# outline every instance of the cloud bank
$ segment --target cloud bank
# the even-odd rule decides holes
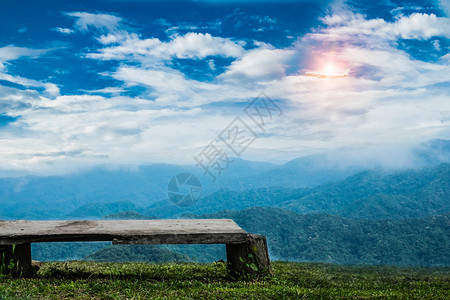
[[[243,115],[243,108],[262,91],[278,103],[283,111],[283,117],[268,125],[267,132],[259,136],[242,158],[280,162],[300,156],[335,149],[353,147],[358,148],[394,145],[402,146],[434,138],[450,138],[450,103],[449,99],[450,57],[433,41],[450,38],[450,18],[420,12],[398,16],[391,22],[379,18],[371,19],[348,8],[333,11],[321,18],[321,24],[285,47],[277,47],[264,41],[239,39],[194,31],[180,34],[173,30],[165,38],[143,35],[121,16],[104,13],[70,12],[65,14],[74,21],[73,28],[57,27],[62,34],[88,36],[90,43],[79,56],[87,62],[114,63],[113,68],[99,73],[99,77],[111,80],[115,84],[101,89],[80,86],[80,94],[61,94],[60,87],[49,79],[44,81],[28,79],[8,72],[8,62],[26,58],[39,58],[49,51],[10,45],[0,48],[0,79],[20,86],[0,86],[0,106],[13,121],[0,128],[0,168],[41,173],[62,173],[97,164],[139,164],[156,162],[193,163],[193,157],[221,132],[237,116]],[[322,79],[303,76],[307,70],[320,70],[330,64],[349,71],[349,77],[334,79]],[[428,60],[414,57],[412,47],[401,47],[405,40],[427,43],[427,51],[433,51]],[[181,67],[183,63],[201,66],[208,79],[195,78]]]

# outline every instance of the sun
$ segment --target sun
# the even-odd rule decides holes
[[[330,63],[325,64],[320,67],[319,71],[308,71],[303,74],[307,76],[319,78],[336,78],[347,77],[349,72],[349,69],[342,70],[342,66],[338,65],[337,67],[334,63]]]
[[[324,69],[324,73],[327,74],[332,74],[336,73],[336,67],[332,64],[327,64]]]

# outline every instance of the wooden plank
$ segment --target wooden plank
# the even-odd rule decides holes
[[[151,244],[155,245],[162,244],[232,244],[241,243],[246,240],[247,233],[209,233],[207,234],[183,234],[165,235],[143,236],[135,236],[125,237],[113,239],[112,243],[116,245],[121,244]]]
[[[0,245],[22,244],[26,243],[72,241],[113,241],[117,244],[141,244],[145,243],[154,244],[222,244],[239,243],[245,241],[247,233],[230,219],[174,219],[170,220],[128,220],[104,221],[0,221]]]

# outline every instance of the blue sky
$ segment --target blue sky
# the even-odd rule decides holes
[[[0,21],[0,170],[40,174],[62,173],[100,164],[144,164],[157,162],[195,164],[194,158],[211,142],[233,156],[233,152],[220,138],[222,131],[238,116],[257,137],[240,155],[244,159],[283,162],[299,156],[346,148],[362,149],[368,154],[380,149],[400,148],[434,138],[450,138],[450,5],[449,1],[192,1],[97,1],[9,1],[1,4]],[[263,91],[283,111],[269,120],[263,128],[248,118],[244,110]],[[346,76],[336,78],[305,76],[305,72],[342,74]]]

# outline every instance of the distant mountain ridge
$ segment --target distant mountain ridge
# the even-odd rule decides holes
[[[450,164],[442,164],[435,167],[399,172],[371,171],[365,171],[349,177],[342,181],[330,183],[311,189],[308,194],[298,199],[289,200],[279,204],[277,206],[292,210],[301,213],[328,213],[347,217],[373,219],[388,218],[407,218],[428,216],[450,212]]]
[[[142,210],[137,206],[133,203],[124,201],[122,202],[105,203],[97,202],[86,204],[75,210],[66,215],[64,219],[98,219],[106,216],[109,218],[113,218],[116,216],[118,217],[125,212],[130,211]]]
[[[382,169],[396,171],[401,171],[411,169],[417,169],[435,166],[442,163],[450,163],[450,140],[437,139],[415,145],[414,147],[396,150],[395,157],[391,159],[391,163],[383,163],[384,158],[378,153],[376,158],[371,158],[371,154],[366,154],[360,150],[342,150],[320,154],[301,157],[291,160],[282,165],[258,174],[226,182],[223,186],[233,190],[243,190],[253,188],[268,187],[309,188],[333,181],[338,181],[365,170],[373,170]],[[389,148],[381,150],[384,156],[394,155]],[[394,164],[392,160],[396,161]]]
[[[340,181],[329,183],[309,189],[297,189],[277,187],[271,187],[236,191],[221,189],[210,195],[205,196],[193,205],[188,207],[177,206],[168,200],[158,202],[146,208],[127,202],[104,203],[98,202],[86,204],[72,211],[63,218],[71,219],[98,219],[106,215],[115,214],[127,211],[134,211],[140,214],[161,218],[176,218],[186,214],[202,214],[215,212],[228,209],[238,210],[258,206],[283,208],[300,213],[326,213],[346,217],[365,219],[407,218],[428,216],[450,212],[450,164],[442,164],[435,167],[398,172],[374,171],[364,171]]]
[[[349,156],[343,152],[332,155],[328,154],[309,156],[296,159],[279,166],[264,162],[253,162],[235,158],[229,169],[224,171],[214,185],[199,167],[158,164],[129,168],[96,168],[92,170],[68,175],[43,177],[29,176],[13,178],[0,178],[0,219],[57,219],[64,218],[82,206],[94,203],[107,203],[130,202],[137,206],[129,210],[148,211],[139,207],[149,207],[157,212],[156,216],[174,216],[187,212],[177,207],[171,207],[167,200],[167,184],[174,175],[183,172],[193,173],[201,179],[203,184],[203,198],[199,203],[209,206],[205,208],[190,207],[195,213],[207,213],[229,208],[224,203],[230,204],[232,208],[240,209],[257,205],[285,207],[297,211],[321,211],[316,204],[309,208],[303,204],[313,201],[310,195],[308,199],[301,188],[309,189],[324,185],[332,181],[338,182],[367,169],[368,165],[345,162],[345,158]],[[450,140],[435,140],[418,145],[405,153],[409,161],[413,161],[418,166],[434,166],[438,163],[450,161]],[[229,201],[216,202],[211,198],[216,196],[220,198],[229,197]],[[395,202],[392,198],[381,195],[378,199],[385,199],[385,202]],[[380,206],[379,218],[386,215]],[[245,190],[256,189],[247,196]],[[351,216],[349,209],[341,214]],[[437,207],[432,207],[431,211],[442,211]],[[88,217],[101,217],[99,213]],[[83,213],[71,217],[84,217]],[[294,201],[291,203],[279,204],[286,201]],[[252,198],[257,194],[261,199]],[[411,216],[419,215],[409,212]],[[271,189],[265,193],[263,189]],[[319,197],[318,202],[324,200]]]
[[[179,207],[168,201],[161,201],[154,204],[144,210],[144,214],[165,218],[178,217],[183,214],[197,214],[212,213],[227,209],[238,210],[256,206],[273,207],[278,207],[301,213],[325,213],[347,217],[367,219],[408,218],[429,216],[444,213],[450,211],[450,164],[442,164],[437,166],[416,170],[410,170],[399,172],[385,171],[381,170],[360,172],[343,180],[329,183],[308,189],[293,189],[277,187],[253,189],[238,192],[224,189],[218,191],[201,199],[191,207]]]
[[[61,176],[38,177],[34,176],[29,176],[14,178],[0,178],[0,218],[11,219],[49,219],[62,218],[81,206],[100,202],[107,203],[131,202],[138,206],[146,206],[159,200],[167,198],[167,186],[172,177],[179,173],[186,172],[196,174],[199,178],[203,179],[202,171],[199,167],[162,164],[155,164],[130,168],[97,168],[89,171]],[[274,168],[273,164],[262,162],[254,162],[236,159],[224,175],[224,179],[231,179],[241,176],[248,176]],[[211,193],[216,190],[215,186],[204,186],[204,193]],[[98,214],[93,216],[102,216]]]
[[[414,156],[418,161],[418,166],[428,166],[443,163],[450,163],[450,140],[439,139],[435,139],[427,142],[422,143],[413,148],[412,152]]]
[[[135,211],[120,211],[122,212],[113,213],[102,217],[102,219],[109,220],[127,220],[131,219],[136,220],[150,220],[157,219],[156,217],[148,216],[146,216]]]

